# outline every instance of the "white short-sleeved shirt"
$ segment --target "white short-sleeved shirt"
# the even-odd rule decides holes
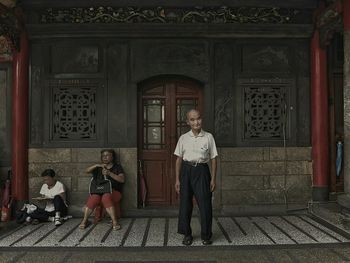
[[[207,132],[206,133],[203,129],[196,137],[193,133],[191,129],[190,131],[180,136],[176,146],[174,154],[179,157],[182,157],[183,160],[192,162],[205,163],[209,162],[210,159],[214,159],[218,155],[214,138],[211,133]]]
[[[51,198],[53,199],[55,195],[60,195],[61,193],[65,193],[65,189],[63,184],[59,181],[56,181],[55,185],[51,188],[49,189],[47,184],[43,184],[40,191],[40,194],[46,197]],[[51,212],[54,211],[54,205],[52,200],[48,200],[46,203],[45,211]],[[64,197],[64,201],[66,201],[65,198],[65,194]]]

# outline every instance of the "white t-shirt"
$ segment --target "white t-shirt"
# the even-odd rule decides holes
[[[195,136],[191,130],[190,131],[180,136],[176,146],[174,154],[179,157],[182,157],[183,160],[192,162],[205,163],[209,162],[209,160],[213,159],[218,155],[214,138],[213,138],[212,134],[203,130],[196,136]]]
[[[48,198],[52,198],[53,199],[55,195],[60,195],[61,193],[65,193],[65,190],[64,186],[60,181],[56,181],[55,185],[51,188],[49,189],[47,184],[43,184],[40,191],[40,194]],[[54,205],[52,200],[47,200],[46,204],[45,211],[51,212],[54,211]],[[63,195],[63,199],[65,203],[66,201],[65,194]]]

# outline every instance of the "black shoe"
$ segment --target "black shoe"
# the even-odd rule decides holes
[[[193,238],[191,235],[187,235],[189,236],[184,236],[182,243],[184,245],[188,246],[192,244]]]
[[[211,245],[213,242],[209,239],[204,239],[206,240],[202,240],[202,244],[205,245]]]

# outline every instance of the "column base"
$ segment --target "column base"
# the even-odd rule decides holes
[[[312,192],[312,197],[313,201],[328,201],[329,199],[329,190],[328,186],[324,187],[313,187]]]
[[[337,197],[337,203],[341,206],[346,208],[350,210],[350,194],[348,193],[342,193],[344,194],[339,194]]]

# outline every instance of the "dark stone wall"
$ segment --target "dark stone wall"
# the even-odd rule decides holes
[[[94,39],[69,39],[33,40],[31,46],[31,100],[30,143],[32,147],[137,147],[137,84],[149,78],[165,75],[175,75],[192,78],[201,82],[204,88],[205,118],[206,129],[214,133],[219,146],[282,146],[281,127],[272,128],[268,131],[257,131],[257,127],[250,128],[245,119],[255,119],[254,112],[255,102],[248,105],[244,96],[257,87],[262,87],[268,90],[283,90],[286,107],[286,146],[310,146],[309,75],[309,60],[308,39],[225,39],[219,40],[191,39]],[[93,111],[95,120],[92,131],[79,137],[55,137],[54,129],[62,129],[61,124],[56,127],[53,112],[63,105],[55,105],[56,92],[63,87],[68,92],[83,92],[88,86],[96,107],[87,111]],[[274,132],[273,128],[281,133],[273,138],[268,137]],[[277,95],[268,91],[265,95],[272,98]],[[272,107],[278,105],[272,100]],[[277,107],[277,115],[282,113]],[[249,137],[252,132],[258,134]]]
[[[308,41],[304,40],[260,39],[247,39],[245,40],[227,41],[214,44],[214,69],[215,115],[215,132],[217,141],[223,146],[264,146],[282,146],[283,137],[276,140],[269,138],[268,133],[263,134],[255,138],[245,138],[245,126],[247,122],[247,103],[244,97],[247,88],[256,87],[275,87],[285,91],[286,115],[286,145],[306,146],[310,145],[310,133],[309,129],[310,119],[309,103],[310,98],[309,91],[309,60]],[[253,114],[250,118],[257,117]]]

